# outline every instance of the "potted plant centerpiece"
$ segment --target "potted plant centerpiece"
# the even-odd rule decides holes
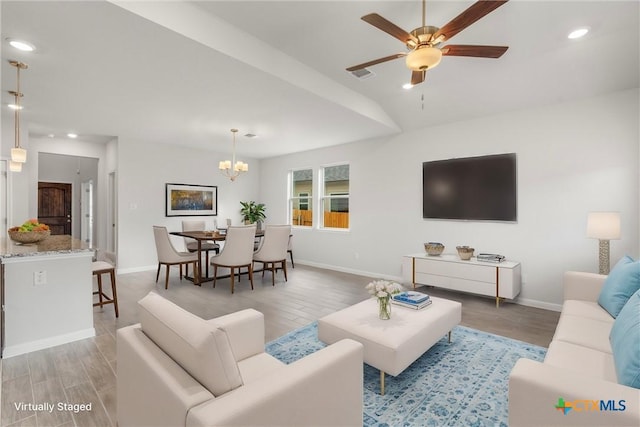
[[[262,223],[266,218],[265,212],[266,208],[264,204],[253,201],[248,202],[240,202],[241,206],[241,210],[240,211],[245,224],[250,224],[257,223],[257,229],[262,229]]]

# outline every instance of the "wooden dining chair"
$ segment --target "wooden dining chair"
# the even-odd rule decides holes
[[[235,270],[237,269],[239,274],[241,267],[247,267],[252,290],[254,289],[253,282],[253,268],[252,263],[254,250],[253,249],[256,230],[256,224],[246,226],[232,226],[228,227],[224,245],[220,254],[212,257],[210,263],[214,267],[213,278],[213,286],[215,289],[218,267],[225,267],[230,269],[231,294],[235,293],[234,292]]]
[[[117,296],[116,283],[115,262],[116,258],[114,253],[98,251],[98,259],[92,263],[92,273],[97,279],[97,290],[92,293],[98,296],[98,302],[92,304],[94,307],[98,306],[102,308],[104,305],[113,304],[115,312],[115,317],[119,318],[118,300]],[[107,295],[104,291],[102,280],[102,274],[110,274],[111,296]]]
[[[263,264],[263,277],[265,270],[269,269],[272,274],[272,286],[275,286],[276,264],[280,264],[278,268],[282,268],[284,273],[285,281],[287,281],[287,277],[286,260],[289,242],[289,238],[291,231],[291,225],[267,225],[265,229],[262,245],[253,255],[253,262],[258,262]]]
[[[156,278],[156,283],[158,282],[161,265],[166,265],[166,270],[165,289],[168,289],[170,269],[171,264],[180,266],[180,278],[182,281],[182,270],[181,265],[194,264],[194,283],[200,284],[199,271],[199,257],[197,253],[183,252],[177,251],[170,240],[169,234],[165,226],[153,226],[154,235],[156,246],[158,261],[158,266]]]

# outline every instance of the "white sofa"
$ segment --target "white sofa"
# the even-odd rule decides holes
[[[117,333],[117,389],[118,423],[119,427],[138,426],[301,426],[310,425],[361,426],[363,421],[363,350],[361,344],[351,340],[343,340],[290,364],[286,365],[264,352],[264,316],[251,308],[207,321],[192,314],[152,292],[139,302],[141,323],[119,329]]]
[[[609,335],[615,319],[597,303],[598,297],[607,276],[580,272],[566,272],[564,276],[564,301],[561,315],[553,338],[543,363],[521,358],[511,372],[509,380],[509,426],[571,425],[589,426],[640,426],[640,390],[618,383]],[[615,401],[614,408],[623,409],[619,401],[623,401],[624,410],[595,410],[593,405],[600,406],[600,400]],[[555,408],[560,398],[567,402],[576,402],[576,407],[566,414]]]

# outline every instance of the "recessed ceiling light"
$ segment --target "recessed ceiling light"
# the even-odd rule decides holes
[[[23,108],[23,106],[14,104],[8,104],[8,107],[15,110],[22,110]]]
[[[26,52],[31,52],[35,50],[35,46],[32,44],[26,41],[22,40],[10,39],[6,39],[8,40],[10,45],[15,48]]]
[[[51,133],[47,135],[49,138],[53,138],[56,136],[52,133]]]
[[[244,135],[245,137],[250,138],[257,138],[257,135],[256,134],[248,133]]]
[[[66,135],[70,138],[77,138],[78,136],[77,134],[73,133],[69,133]]]
[[[587,34],[589,30],[588,28],[584,27],[583,27],[572,31],[568,36],[569,39],[575,39],[580,38]]]
[[[406,90],[408,90],[414,87],[413,86],[411,83],[406,83],[404,84],[403,84],[402,88]]]

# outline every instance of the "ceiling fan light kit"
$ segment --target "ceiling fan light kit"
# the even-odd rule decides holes
[[[406,56],[406,64],[408,68],[414,71],[424,71],[429,70],[437,66],[441,62],[442,56],[442,52],[440,49],[426,45],[422,46],[419,46]]]
[[[503,46],[456,45],[449,45],[439,48],[439,44],[453,37],[461,31],[504,4],[509,0],[479,0],[442,27],[429,26],[425,25],[426,13],[426,0],[422,0],[422,26],[408,32],[399,27],[376,13],[365,15],[361,19],[401,41],[405,44],[409,52],[395,54],[347,68],[347,71],[354,73],[367,67],[400,58],[405,57],[406,66],[412,71],[411,84],[415,85],[423,82],[426,77],[426,71],[435,67],[441,62],[442,56],[464,56],[469,57],[500,58],[509,47]]]

